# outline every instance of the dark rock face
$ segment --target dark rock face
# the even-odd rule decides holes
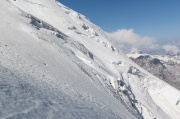
[[[168,83],[174,87],[180,90],[180,64],[177,63],[170,60],[166,62],[163,61],[157,58],[150,55],[140,55],[140,56],[136,58],[132,58],[130,57],[133,61],[146,70],[154,75]],[[172,55],[171,57],[173,57]]]
[[[163,65],[160,61],[160,60],[156,58],[151,60],[150,59],[150,64],[155,65]]]

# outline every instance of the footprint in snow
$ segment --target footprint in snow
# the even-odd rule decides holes
[[[46,66],[48,66],[48,64],[46,63],[42,63]]]

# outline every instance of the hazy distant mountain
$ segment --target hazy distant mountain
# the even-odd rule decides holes
[[[170,84],[171,85],[180,90],[180,54],[172,55],[156,55],[142,54],[144,53],[137,51],[139,52],[133,52],[129,54],[127,54],[129,58],[130,58],[140,66],[154,75]]]

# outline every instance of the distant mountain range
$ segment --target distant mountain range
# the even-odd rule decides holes
[[[133,61],[146,70],[154,75],[168,83],[176,88],[180,90],[180,53],[171,55],[154,55],[144,54],[140,51],[136,51],[138,52],[133,52],[126,55],[133,60]]]

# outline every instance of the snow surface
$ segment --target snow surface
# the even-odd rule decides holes
[[[68,118],[117,118],[125,119],[140,118],[138,114],[147,119],[152,118],[166,119],[171,118],[176,119],[180,119],[180,91],[177,90],[144,70],[134,63],[125,55],[112,46],[108,37],[101,28],[91,23],[88,18],[53,0],[2,0],[0,4],[0,61],[0,118]]]

